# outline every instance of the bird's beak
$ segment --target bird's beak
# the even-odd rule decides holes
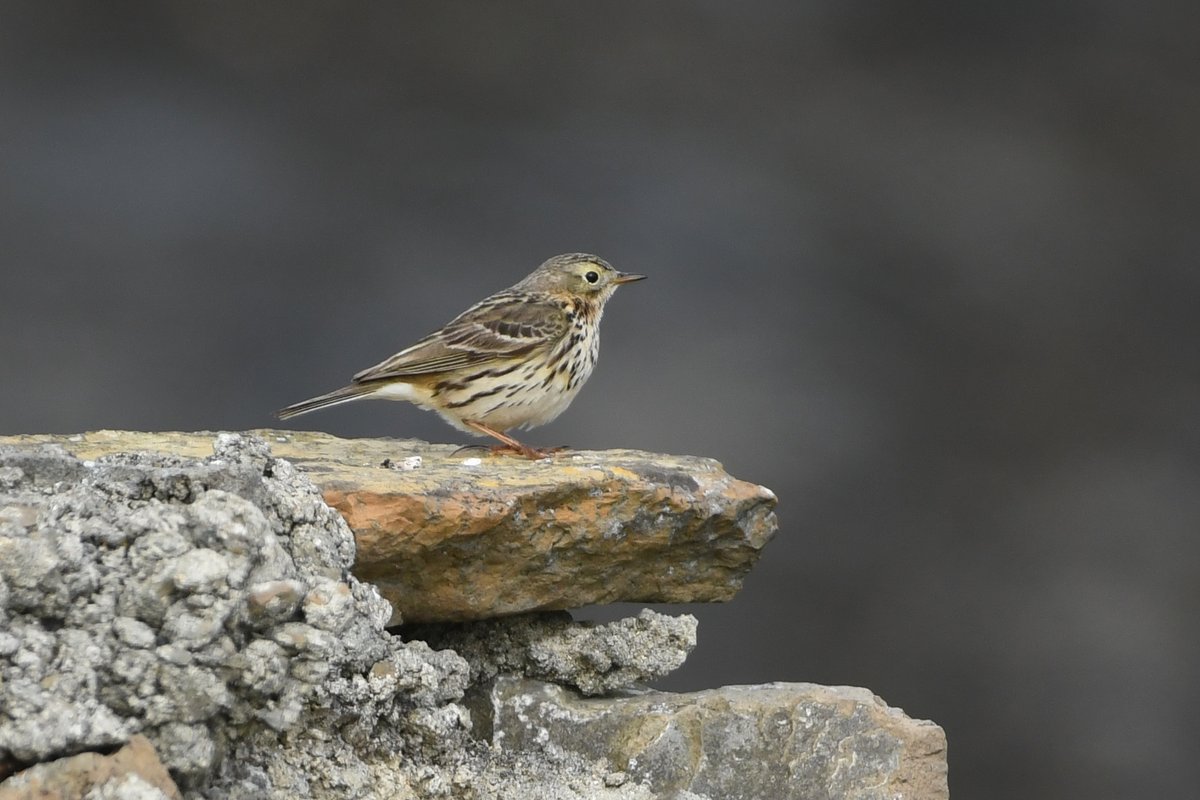
[[[614,284],[621,284],[633,282],[645,279],[648,276],[638,274],[618,272],[617,276],[613,281]]]

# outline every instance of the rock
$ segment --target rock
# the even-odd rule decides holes
[[[714,460],[631,451],[571,452],[540,461],[457,452],[454,447],[407,440],[344,439],[313,432],[260,431],[276,455],[293,461],[319,485],[327,502],[345,516],[357,539],[356,577],[375,584],[405,622],[464,621],[535,610],[565,609],[610,602],[711,602],[731,599],[776,528],[775,496],[766,488],[731,478]],[[129,451],[148,451],[195,458],[208,454],[212,434],[104,431],[79,435],[0,437],[0,444],[55,444],[86,460]],[[293,557],[303,560],[306,549],[302,531],[293,535]],[[157,487],[186,497],[187,485]],[[412,465],[403,469],[387,469],[383,463]]]
[[[328,797],[372,797],[370,790],[351,791],[371,769],[367,762],[377,750],[428,760],[467,742],[468,712],[456,702],[467,689],[468,665],[452,652],[435,652],[422,642],[405,643],[384,629],[393,611],[374,589],[349,573],[354,557],[353,534],[305,475],[270,454],[261,439],[222,434],[207,457],[118,453],[82,462],[62,447],[0,445],[0,470],[10,477],[0,494],[0,605],[0,770],[118,746],[143,733],[185,792],[203,787],[211,798],[235,796],[234,786],[253,786],[243,797],[297,797],[289,786],[328,785]],[[133,779],[104,789],[95,797],[150,797]],[[307,752],[281,745],[280,733],[306,732]]]
[[[435,797],[648,800],[714,800],[825,786],[812,796],[944,797],[944,741],[937,727],[908,720],[863,691],[802,686],[734,688],[686,696],[611,694],[679,666],[695,644],[695,619],[651,612],[601,625],[575,622],[564,612],[540,612],[493,620],[410,624],[394,635],[385,627],[394,614],[377,589],[354,575],[355,538],[342,515],[328,506],[306,473],[271,455],[264,440],[223,433],[209,443],[213,452],[132,453],[87,451],[96,441],[78,436],[82,461],[63,445],[0,443],[0,779],[20,768],[0,789],[24,792],[32,775],[55,774],[63,760],[87,764],[143,735],[188,800],[424,800]],[[730,492],[656,523],[666,500],[650,492],[641,515],[607,494],[617,485],[687,483],[683,475],[615,475],[626,467],[504,462],[428,490],[431,511],[442,525],[454,502],[471,515],[468,490],[544,509],[529,517],[500,519],[509,550],[485,551],[487,536],[469,531],[463,540],[498,581],[508,560],[531,552],[512,538],[523,523],[541,539],[561,537],[560,546],[538,544],[545,558],[559,552],[598,573],[603,555],[637,552],[572,538],[572,530],[593,531],[597,520],[572,517],[581,478],[556,499],[547,486],[556,471],[601,473],[594,490],[628,526],[613,537],[656,539],[655,524],[679,536],[693,574],[738,576],[754,558],[728,542],[773,530],[769,496],[753,486],[739,513]],[[158,800],[179,795],[147,773],[114,774],[64,791],[89,800]],[[389,475],[414,475],[433,463],[443,476],[473,468],[436,447]],[[676,492],[676,502],[700,503],[713,473]],[[535,676],[610,696],[594,700],[516,676]],[[423,534],[414,515],[405,550],[416,560]],[[698,553],[700,539],[714,545],[714,554]],[[177,445],[195,436],[162,435]],[[361,489],[355,502],[373,502]]]
[[[14,775],[0,784],[0,800],[77,800],[85,797],[91,800],[180,800],[181,795],[148,739],[135,734],[125,746],[110,755],[88,752],[36,765]]]
[[[501,674],[523,675],[577,688],[585,695],[602,694],[661,677],[680,667],[696,644],[696,619],[690,615],[673,617],[645,609],[635,618],[627,618],[600,625],[573,622],[569,614],[562,612],[523,615],[487,622],[416,626],[406,632],[435,646],[454,650],[471,664],[471,683],[487,683]]]
[[[861,800],[948,798],[945,736],[941,728],[930,722],[910,719],[864,689],[781,683],[719,689],[686,694],[651,693],[588,699],[553,684],[503,677],[496,681],[491,696],[493,745],[507,752],[540,753],[554,759],[562,750],[588,759],[607,759],[612,769],[649,786],[657,796],[686,791],[700,797],[775,800],[810,798]]]

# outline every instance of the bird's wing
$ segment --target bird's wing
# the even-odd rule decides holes
[[[552,345],[564,336],[569,325],[566,311],[560,303],[549,297],[502,294],[487,299],[468,310],[439,330],[377,365],[354,375],[355,382],[428,375],[520,357],[541,347]]]

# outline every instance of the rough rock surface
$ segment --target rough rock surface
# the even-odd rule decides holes
[[[586,695],[602,694],[661,677],[680,667],[696,644],[696,619],[690,615],[673,617],[645,609],[637,616],[599,625],[572,622],[571,616],[564,612],[525,615],[481,623],[414,626],[410,634],[436,647],[454,650],[471,664],[471,684],[487,683],[501,674],[522,675],[576,688]]]
[[[82,797],[91,800],[180,800],[180,793],[149,741],[144,736],[136,735],[131,738],[128,744],[110,755],[89,752],[35,765],[14,776],[0,785],[0,800],[25,800],[30,797],[39,800],[77,800]]]
[[[370,799],[710,800],[761,795],[715,792],[721,759],[743,774],[742,758],[753,758],[757,771],[746,787],[826,784],[825,796],[926,797],[944,797],[944,741],[935,725],[927,746],[930,775],[941,765],[942,784],[906,767],[917,750],[904,733],[912,723],[859,690],[825,690],[846,694],[826,717],[810,717],[831,703],[794,703],[795,690],[770,695],[769,687],[659,697],[653,706],[638,706],[636,696],[589,700],[518,676],[547,678],[591,692],[610,693],[661,674],[682,662],[695,641],[695,619],[648,613],[604,625],[579,624],[557,611],[489,621],[409,625],[396,637],[384,629],[392,611],[374,588],[349,574],[355,556],[354,535],[305,474],[268,452],[264,440],[226,433],[210,441],[211,454],[96,453],[81,460],[59,445],[0,444],[0,798],[35,798],[29,779],[72,764],[107,764],[108,755],[143,733],[187,800]],[[80,794],[90,800],[157,800],[174,795],[143,773],[100,775]],[[863,770],[890,757],[893,770],[877,773],[881,795],[860,792]],[[752,732],[778,733],[783,725],[817,733],[790,736],[791,750]],[[742,714],[736,692],[765,692]],[[609,709],[590,720],[580,709]],[[816,778],[790,766],[809,763]],[[433,650],[425,640],[463,651]]]
[[[83,462],[56,446],[0,447],[0,760],[25,764],[119,746],[141,731],[183,788],[222,797],[371,796],[368,757],[375,751],[428,759],[465,745],[469,716],[456,701],[467,687],[468,665],[452,652],[435,652],[422,642],[403,643],[383,630],[392,610],[373,588],[348,574],[354,555],[353,535],[308,479],[283,460],[272,458],[260,439],[222,434],[209,458],[124,454]],[[292,737],[305,739],[303,748],[284,747]]]
[[[493,744],[506,751],[561,757],[564,751],[585,758],[608,758],[614,769],[666,797],[680,791],[715,800],[781,800],[823,798],[843,800],[948,799],[945,734],[931,722],[910,719],[864,689],[797,684],[732,687],[680,695],[655,692],[621,697],[583,698],[559,685],[502,677],[493,686],[491,698]]]
[[[259,430],[277,455],[293,461],[320,486],[327,502],[343,514],[358,539],[357,577],[375,584],[405,622],[464,621],[527,611],[565,609],[610,602],[705,602],[731,599],[776,528],[775,496],[766,488],[732,478],[714,460],[630,451],[570,452],[545,460],[531,461],[409,440],[344,440],[321,433]],[[147,451],[204,457],[212,434],[102,431],[72,436],[0,437],[0,444],[58,443],[87,460],[122,451]]]

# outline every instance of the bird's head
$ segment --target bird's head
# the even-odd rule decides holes
[[[557,255],[547,260],[515,287],[528,291],[563,292],[601,303],[606,302],[619,285],[644,279],[644,275],[620,272],[598,256],[579,253]]]

